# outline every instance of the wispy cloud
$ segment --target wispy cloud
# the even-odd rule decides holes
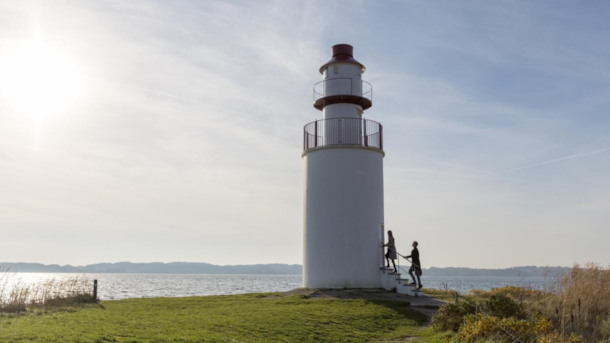
[[[473,168],[452,163],[429,159],[424,159],[434,163],[477,174],[482,174],[491,177],[507,174],[536,167],[568,160],[597,154],[610,151],[610,148],[601,149],[593,151],[559,158],[514,168],[499,172],[495,172],[478,169]],[[444,172],[436,169],[410,167],[412,168],[402,168],[392,170],[394,171],[417,172],[423,173],[442,174],[448,174]],[[449,173],[455,175],[457,174]]]
[[[117,1],[90,2],[63,0],[56,2],[0,2],[0,50],[31,33],[31,18],[37,18],[42,33],[80,62],[88,72],[90,96],[71,111],[45,120],[38,151],[32,149],[30,122],[0,103],[0,205],[0,228],[13,227],[13,236],[26,241],[59,230],[70,234],[76,245],[86,247],[93,236],[104,249],[76,254],[53,250],[54,263],[86,263],[112,259],[196,260],[217,263],[243,263],[245,257],[233,251],[247,251],[249,262],[301,262],[302,202],[301,130],[304,124],[323,115],[311,105],[311,86],[320,80],[319,66],[328,60],[331,44],[353,43],[357,59],[367,66],[365,77],[375,88],[375,105],[365,115],[384,124],[387,222],[399,224],[396,233],[401,237],[412,236],[415,223],[422,242],[428,241],[429,265],[507,263],[511,250],[495,244],[499,231],[530,235],[529,217],[567,237],[572,227],[548,214],[559,207],[594,202],[593,215],[603,219],[605,191],[587,184],[592,175],[557,173],[563,183],[577,185],[584,191],[578,196],[553,196],[546,192],[547,181],[535,173],[515,173],[554,163],[557,170],[568,166],[559,162],[607,152],[603,149],[542,161],[540,156],[564,156],[578,146],[610,147],[607,118],[610,60],[610,48],[600,43],[610,32],[605,15],[590,8],[517,1],[506,3],[463,3],[308,1],[285,0],[180,2],[148,1]],[[467,236],[489,239],[476,244],[493,246],[493,260],[458,254],[455,242]],[[6,253],[17,258],[40,252],[39,260],[51,255],[43,243],[29,250],[7,248]],[[561,263],[572,259],[550,249],[543,254]],[[601,158],[586,160],[602,172],[610,168]],[[542,263],[538,253],[523,254],[523,263]],[[52,227],[41,224],[42,215],[58,219]],[[226,249],[219,241],[231,241],[234,249]],[[107,257],[109,248],[124,255]],[[50,247],[63,242],[49,236]],[[453,237],[442,242],[437,237]]]
[[[511,173],[544,165],[558,162],[573,159],[610,151],[610,148],[606,148],[604,149],[598,150],[569,156],[541,162],[528,165],[510,169],[497,173],[496,174],[498,175]]]

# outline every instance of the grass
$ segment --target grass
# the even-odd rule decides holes
[[[426,322],[426,317],[403,302],[329,299],[308,299],[299,295],[277,295],[271,298],[261,294],[179,298],[134,299],[104,302],[100,305],[91,305],[77,310],[40,313],[31,312],[23,316],[0,317],[0,342],[200,342],[399,342],[411,336],[429,342],[442,342],[442,335],[423,328],[422,324]]]
[[[424,294],[435,298],[447,301],[454,301],[455,297],[456,291],[452,290],[442,290],[430,288],[423,288],[423,290]],[[464,297],[460,293],[459,298]]]

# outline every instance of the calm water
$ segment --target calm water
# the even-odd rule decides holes
[[[542,289],[545,283],[545,277],[529,277],[525,278],[519,277],[449,277],[431,276],[429,277],[423,277],[422,280],[424,287],[440,289],[445,289],[445,285],[449,289],[458,290],[461,294],[473,289],[492,290],[490,289],[506,286],[525,286],[537,289]]]
[[[59,278],[83,276],[93,279],[98,279],[99,284],[98,293],[100,298],[104,300],[150,297],[178,297],[212,295],[234,294],[258,292],[288,291],[302,286],[302,277],[298,275],[198,275],[186,274],[182,275],[170,274],[84,274],[30,273],[17,273],[11,278],[17,278],[27,283],[36,283],[52,278]],[[448,288],[464,292],[473,289],[491,290],[491,288],[509,285],[525,285],[541,289],[545,278],[491,277],[430,277],[421,279],[424,286],[430,288],[444,289],[446,284]]]

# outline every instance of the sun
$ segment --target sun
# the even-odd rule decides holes
[[[43,42],[36,40],[25,42],[8,47],[0,56],[0,100],[18,112],[29,114],[37,118],[43,118],[49,115],[65,111],[82,96],[84,84],[82,72],[77,63],[59,49]]]

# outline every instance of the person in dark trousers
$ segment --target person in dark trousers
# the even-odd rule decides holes
[[[413,249],[410,255],[405,258],[411,258],[412,265],[410,269],[409,268],[409,273],[413,279],[413,283],[419,287],[416,289],[420,289],[423,287],[420,277],[422,273],[421,266],[420,257],[419,259],[418,242],[414,241],[412,245]],[[417,276],[417,281],[415,280]],[[414,273],[415,271],[415,277]]]
[[[395,259],[397,258],[397,254],[395,245],[395,241],[391,230],[389,231],[388,232],[388,243],[384,245],[387,249],[387,253],[385,254],[386,262],[387,263],[386,268],[389,268],[390,266],[389,260],[391,260],[394,268],[394,272],[397,273],[397,267],[396,269]]]

